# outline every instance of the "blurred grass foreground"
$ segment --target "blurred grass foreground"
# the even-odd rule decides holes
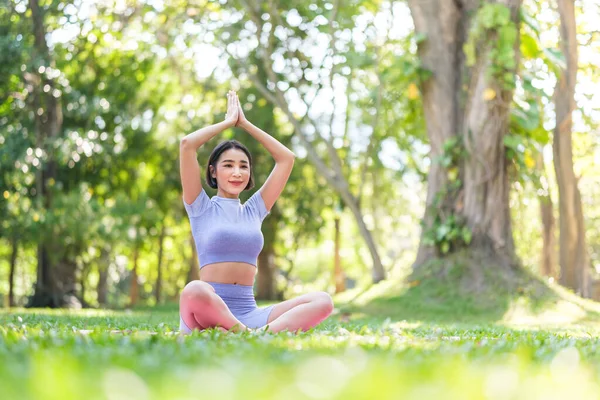
[[[600,391],[599,320],[597,303],[578,298],[560,287],[549,285],[537,304],[529,288],[524,288],[524,294],[513,299],[498,321],[485,318],[506,303],[499,295],[489,300],[481,307],[464,305],[475,297],[444,292],[448,282],[416,284],[387,281],[364,290],[347,291],[336,298],[336,313],[313,331],[297,334],[256,332],[241,334],[225,334],[213,329],[181,337],[177,331],[177,304],[131,311],[14,309],[0,312],[0,386],[3,399],[194,399],[201,398],[242,399],[596,399]],[[447,302],[429,308],[426,301],[434,294],[447,297]],[[449,315],[456,315],[457,306],[464,312],[452,323]]]

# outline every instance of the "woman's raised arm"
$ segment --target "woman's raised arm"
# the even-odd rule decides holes
[[[226,129],[236,125],[238,118],[238,111],[237,100],[233,91],[228,92],[228,108],[225,120],[219,123],[205,127],[187,135],[180,141],[180,174],[183,191],[183,199],[188,204],[193,203],[202,190],[201,177],[201,173],[197,158],[197,150],[214,136]]]
[[[295,154],[285,146],[267,133],[254,125],[245,118],[239,99],[236,94],[239,111],[238,120],[236,126],[244,129],[267,149],[274,159],[276,164],[271,173],[261,188],[259,189],[267,210],[270,211],[283,190],[289,178],[294,164]]]

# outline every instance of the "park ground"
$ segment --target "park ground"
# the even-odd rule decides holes
[[[0,385],[3,399],[195,399],[200,398],[245,399],[591,399],[600,396],[600,305],[580,298],[552,283],[525,281],[516,291],[504,292],[501,287],[465,288],[449,274],[434,280],[392,280],[343,293],[335,297],[336,309],[330,318],[313,330],[299,334],[254,332],[238,334],[208,330],[185,337],[178,334],[178,312],[176,304],[130,310],[59,310],[17,309],[0,311]]]

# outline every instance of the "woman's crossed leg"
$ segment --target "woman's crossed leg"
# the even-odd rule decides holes
[[[248,328],[234,316],[225,303],[215,292],[214,288],[208,283],[197,280],[187,284],[180,296],[180,312],[182,320],[191,330],[196,329],[201,330],[213,327],[217,327],[223,330],[248,330]],[[319,324],[332,313],[334,306],[330,295],[325,292],[311,292],[282,302],[273,306],[267,322],[266,329],[270,332],[307,330]]]
[[[300,330],[305,331],[317,325],[326,319],[332,313],[334,306],[331,296],[325,292],[311,292],[282,302],[274,306],[267,323],[267,331],[272,332],[277,332],[286,330],[294,332]]]
[[[180,296],[180,315],[184,323],[192,330],[196,329],[201,330],[216,327],[222,330],[228,330],[240,331],[249,329],[237,319],[231,312],[225,303],[216,293],[214,288],[208,283],[199,280],[195,280],[188,283],[183,290]]]

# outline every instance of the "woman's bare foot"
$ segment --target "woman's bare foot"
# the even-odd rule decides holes
[[[240,333],[246,331],[251,331],[251,329],[243,325],[237,324],[236,324],[228,330],[224,328],[221,326],[214,327],[225,333],[230,333],[228,332],[235,333]]]

